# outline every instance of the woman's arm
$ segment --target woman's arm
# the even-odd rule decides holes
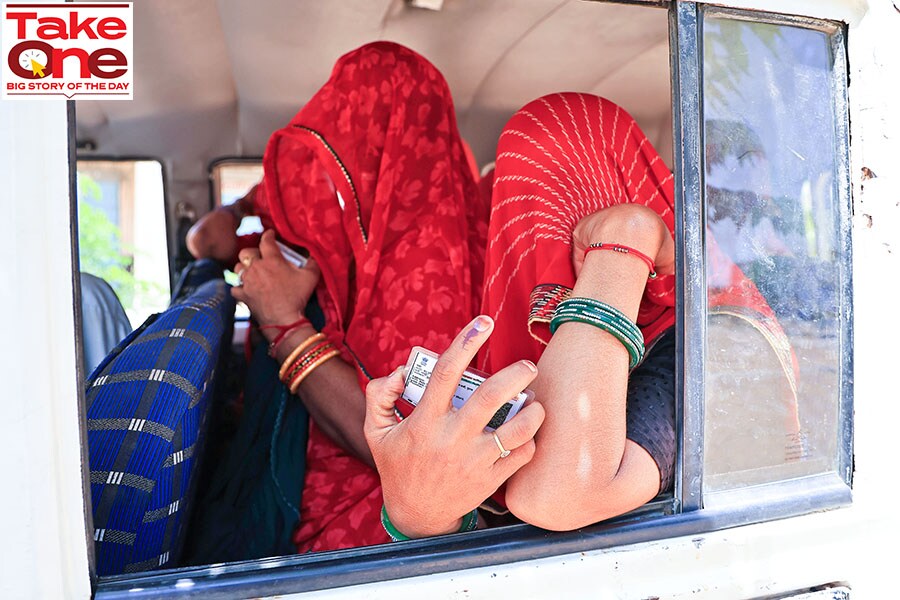
[[[571,322],[560,325],[538,363],[539,375],[531,386],[547,412],[544,424],[536,435],[536,456],[508,481],[506,500],[511,511],[522,520],[549,530],[570,530],[626,512],[652,499],[659,491],[660,472],[653,458],[642,448],[625,438],[629,356],[623,345],[610,334],[589,324]],[[609,303],[635,321],[648,276],[648,267],[636,257],[614,252],[583,252],[589,244],[599,242],[624,244],[642,252],[656,261],[658,273],[672,273],[674,262],[674,244],[662,220],[652,210],[636,205],[622,205],[603,210],[584,219],[574,231],[576,272],[580,271],[571,297],[589,297]]]
[[[234,267],[241,275],[243,285],[232,289],[232,294],[237,300],[245,302],[259,325],[283,325],[296,322],[303,314],[307,303],[318,283],[320,272],[314,260],[310,259],[306,267],[299,269],[288,263],[283,257],[275,242],[274,232],[266,231],[261,238],[259,249],[243,249],[240,254],[240,262]],[[370,465],[374,464],[363,434],[363,424],[365,417],[365,397],[359,387],[354,369],[340,360],[329,360],[314,370],[299,386],[299,395],[318,426],[333,440],[343,448]],[[276,347],[276,360],[281,364],[294,349],[317,332],[310,324],[291,331]],[[270,343],[279,332],[273,329],[264,329],[262,333]]]
[[[338,358],[326,362],[318,367],[300,383],[298,394],[318,427],[341,447],[372,467],[376,466],[363,433],[363,426],[366,410],[365,395],[359,386],[354,368]],[[286,359],[291,351],[317,332],[310,325],[292,332],[276,349],[276,359],[280,364]],[[267,329],[264,333],[270,342],[277,333]]]
[[[250,189],[247,194],[230,205],[220,207],[208,213],[202,217],[189,229],[185,240],[188,250],[195,259],[212,258],[225,265],[231,264],[237,252],[238,246],[237,231],[244,216],[253,215],[257,185]]]

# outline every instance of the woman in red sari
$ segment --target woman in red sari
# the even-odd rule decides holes
[[[500,139],[489,228],[487,199],[480,195],[457,130],[450,92],[438,71],[420,55],[395,44],[375,42],[341,57],[330,79],[285,128],[273,134],[264,159],[265,179],[257,195],[257,208],[283,241],[308,249],[313,260],[302,270],[284,262],[269,232],[258,248],[241,250],[239,266],[244,285],[233,293],[250,307],[289,379],[313,416],[299,529],[294,537],[299,551],[333,549],[388,541],[381,515],[394,535],[414,537],[452,532],[473,525],[473,509],[505,484],[505,505],[522,520],[549,529],[571,529],[626,512],[671,487],[674,460],[674,265],[672,176],[630,116],[616,105],[591,95],[563,94],[539,99],[516,113]],[[584,322],[566,322],[551,337],[549,323],[555,306],[567,296],[592,298],[613,307],[639,326],[649,353],[629,377],[629,352],[612,334]],[[413,415],[398,424],[393,405],[403,387],[402,366],[414,344],[443,354],[422,400]],[[457,381],[481,348],[478,365],[494,374],[459,412],[449,406]],[[497,408],[528,385],[538,398],[492,435],[483,429]],[[321,337],[301,319],[305,303],[316,289],[327,321]],[[766,305],[752,284],[743,278],[730,301],[749,311]],[[632,253],[584,250],[596,242],[628,246]]]

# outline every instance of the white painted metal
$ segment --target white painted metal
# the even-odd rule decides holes
[[[3,340],[0,346],[0,379],[3,383],[3,399],[0,403],[0,473],[3,480],[0,508],[0,599],[87,598],[90,594],[81,456],[80,423],[78,412],[69,205],[67,117],[65,101],[0,101],[0,212],[3,224],[0,246],[3,267],[0,294]]]
[[[880,596],[862,594],[865,582],[861,575],[866,553],[848,552],[847,541],[858,537],[856,516],[849,509],[725,531],[709,535],[671,539],[625,547],[458,572],[406,579],[365,586],[358,586],[287,597],[323,600],[348,600],[360,598],[374,600],[463,599],[597,599],[711,599],[732,600],[765,596],[835,581],[850,581],[860,585],[860,598],[876,598]],[[875,524],[871,521],[864,524],[871,529]]]

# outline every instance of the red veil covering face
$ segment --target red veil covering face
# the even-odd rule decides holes
[[[327,322],[324,333],[343,353],[343,359],[356,367],[361,389],[370,378],[383,376],[405,363],[411,346],[420,345],[442,353],[455,335],[478,311],[488,206],[478,201],[477,188],[458,132],[449,88],[438,70],[418,54],[395,44],[380,42],[361,47],[338,60],[329,80],[286,127],[274,133],[265,152],[262,208],[283,240],[308,248],[323,270],[318,294]],[[299,551],[322,550],[388,542],[378,518],[382,500],[377,473],[337,447],[313,425],[301,508],[302,522],[295,537]]]

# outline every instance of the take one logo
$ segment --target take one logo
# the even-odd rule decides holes
[[[30,4],[3,2],[0,14],[0,49],[2,60],[0,68],[0,99],[82,99],[131,100],[133,96],[133,8],[131,2],[90,4],[84,3]]]

